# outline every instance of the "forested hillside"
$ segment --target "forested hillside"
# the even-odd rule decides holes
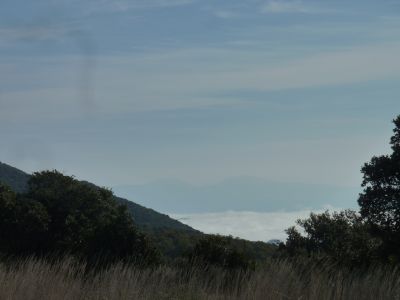
[[[218,261],[225,261],[226,255],[243,256],[244,261],[252,262],[264,260],[274,254],[277,247],[261,242],[253,242],[230,237],[223,237],[213,238],[163,214],[116,196],[110,191],[86,181],[80,181],[55,171],[47,171],[39,172],[29,175],[24,172],[1,162],[0,169],[1,204],[4,209],[0,230],[5,231],[0,236],[5,242],[13,241],[18,251],[14,248],[6,250],[12,255],[18,252],[37,253],[37,248],[45,252],[58,251],[75,251],[77,246],[73,240],[77,239],[82,241],[86,239],[86,248],[93,244],[93,239],[104,238],[99,236],[92,236],[93,232],[102,231],[104,224],[116,222],[115,218],[121,218],[118,222],[110,228],[104,236],[109,236],[105,244],[109,244],[114,238],[118,239],[118,233],[125,230],[132,231],[128,236],[136,235],[141,238],[143,232],[147,241],[161,254],[162,259],[170,260],[186,257],[195,248],[198,243],[204,243],[201,253],[210,251],[216,255]],[[120,226],[128,221],[121,215],[116,212],[118,205],[125,207],[127,213],[133,220],[133,224],[125,228],[126,225]],[[43,250],[42,245],[45,240],[52,240],[62,238],[58,244],[52,245]],[[100,215],[111,215],[115,216],[99,222]],[[118,253],[123,246],[116,242],[114,250]],[[54,221],[63,224],[52,229]],[[7,232],[15,232],[16,229],[19,234],[3,235]],[[97,201],[101,201],[90,209],[88,207]],[[214,255],[206,259],[215,259]],[[233,252],[225,252],[230,248]],[[104,245],[98,245],[99,249]]]
[[[133,217],[136,224],[140,227],[145,229],[148,228],[161,228],[181,230],[195,232],[193,228],[169,217],[168,215],[160,213],[148,208],[142,206],[126,199],[114,196],[118,202],[125,204]],[[16,168],[1,162],[0,163],[0,182],[1,182],[9,186],[16,192],[23,192],[27,190],[27,185],[30,175]]]

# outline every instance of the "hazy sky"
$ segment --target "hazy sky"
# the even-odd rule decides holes
[[[400,1],[388,0],[339,1],[197,0],[0,0],[0,160],[28,171],[49,168],[55,168],[102,185],[113,186],[152,184],[156,190],[158,182],[184,182],[194,185],[214,185],[232,178],[255,178],[269,182],[354,188],[359,186],[361,179],[360,166],[373,155],[387,152],[392,126],[390,122],[400,111]],[[337,206],[334,200],[327,204]]]

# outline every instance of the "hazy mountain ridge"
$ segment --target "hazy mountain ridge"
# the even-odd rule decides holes
[[[320,210],[329,207],[351,207],[355,206],[354,200],[360,191],[360,187],[345,187],[316,184],[272,182],[261,178],[253,177],[233,177],[217,183],[201,185],[196,185],[176,180],[161,180],[139,185],[115,186],[113,190],[127,198],[138,199],[139,203],[148,205],[159,211],[173,212],[179,214],[224,212],[228,210],[237,211],[277,212],[282,211],[299,211],[311,209]]]
[[[9,186],[16,192],[22,192],[26,190],[27,188],[27,183],[29,179],[29,175],[26,173],[16,168],[6,164],[0,162],[0,182],[1,182]]]

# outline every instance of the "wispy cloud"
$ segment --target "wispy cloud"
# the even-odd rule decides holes
[[[219,10],[221,11],[215,11],[214,14],[217,17],[223,19],[230,19],[239,17],[239,14],[235,12],[229,11]]]
[[[192,3],[196,0],[104,0],[100,1],[92,0],[86,0],[84,1],[80,1],[82,4],[90,6],[91,11],[107,10],[108,11],[126,11],[132,9],[158,8],[165,7],[171,7],[176,6],[187,5]]]
[[[388,44],[386,45],[374,45],[363,47],[355,47],[340,51],[323,51],[318,54],[293,60],[270,62],[267,56],[258,55],[259,60],[257,65],[247,62],[243,58],[254,56],[254,53],[243,51],[232,52],[228,51],[202,51],[198,49],[185,51],[165,56],[159,65],[160,69],[157,74],[143,72],[135,78],[136,93],[168,95],[175,97],[194,95],[211,95],[215,92],[219,92],[239,90],[268,91],[274,91],[299,88],[306,88],[347,84],[390,78],[396,78],[400,73],[400,63],[397,58],[400,50],[400,44]],[[179,67],[185,64],[186,57],[192,61],[207,61],[212,62],[192,65],[196,72],[187,72]],[[235,61],[235,64],[225,65],[225,60]],[[216,66],[213,62],[218,56],[221,60]],[[151,88],[154,84],[158,87],[157,91]],[[143,59],[144,63],[152,59]],[[130,64],[129,60],[125,59],[126,64]],[[145,83],[153,82],[152,86]],[[132,75],[129,80],[132,85]],[[123,80],[117,84],[124,84]],[[153,63],[157,58],[153,57]],[[165,62],[166,66],[162,67]]]
[[[397,58],[400,48],[398,44],[377,46],[355,47],[344,51],[322,52],[318,55],[287,61],[268,62],[268,57],[259,53],[244,51],[197,49],[166,52],[162,54],[147,54],[136,57],[130,56],[110,57],[98,56],[94,86],[96,94],[96,101],[100,110],[114,113],[195,107],[202,107],[206,105],[232,104],[243,103],[241,97],[231,98],[217,97],[222,93],[240,91],[258,91],[265,92],[294,89],[341,85],[378,80],[397,78],[400,73],[400,63]],[[45,61],[40,68],[43,83],[46,87],[52,82],[55,86],[65,85],[55,81],[64,78],[75,78],[83,59],[78,57],[74,59],[66,59],[55,66]],[[3,92],[2,98],[14,103],[25,102],[27,97],[31,103],[36,101],[47,107],[46,103],[54,103],[53,93],[43,92],[43,88],[30,90],[30,94],[7,92]],[[63,95],[74,95],[77,91],[76,82],[69,80],[69,86],[65,88]],[[39,75],[35,76],[36,80],[29,78],[30,82],[36,81]],[[249,57],[253,57],[253,61],[245,61]],[[196,72],[188,72],[188,67]],[[47,91],[52,90],[50,86]]]
[[[56,26],[36,25],[33,26],[24,26],[12,27],[0,28],[0,41],[40,41],[60,39],[71,32],[68,27],[62,26]]]
[[[25,23],[14,26],[0,26],[0,42],[3,44],[12,44],[18,42],[34,42],[57,41],[62,41],[70,39],[76,43],[77,43],[80,48],[83,44],[93,43],[90,34],[77,22],[70,22],[62,20],[56,22],[48,20],[35,20],[28,23]]]
[[[306,13],[304,14],[313,13],[319,13],[324,11],[326,10],[321,10],[315,7],[313,7],[306,5],[303,1],[297,0],[269,0],[263,7],[262,5],[261,11],[264,13]]]

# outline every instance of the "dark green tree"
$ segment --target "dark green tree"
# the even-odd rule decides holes
[[[363,181],[362,185],[364,189],[359,198],[360,212],[362,216],[371,226],[374,234],[382,238],[384,242],[384,246],[382,249],[382,254],[388,257],[395,257],[400,258],[400,115],[392,122],[395,124],[394,133],[390,141],[392,153],[388,155],[376,156],[371,159],[371,161],[365,164],[362,169],[363,177]]]
[[[103,188],[99,188],[55,171],[45,171],[33,174],[29,181],[27,193],[17,195],[4,187],[0,188],[0,225],[2,246],[1,251],[13,254],[25,253],[30,254],[66,253],[92,259],[108,258],[113,260],[124,259],[132,259],[140,263],[155,262],[157,258],[157,251],[150,244],[145,236],[138,231],[126,207],[116,202],[111,191]]]
[[[282,250],[292,256],[297,255],[315,256],[328,257],[340,263],[359,265],[360,264],[366,264],[376,259],[378,250],[381,244],[381,240],[371,237],[368,226],[356,212],[348,210],[344,211],[331,213],[327,212],[320,214],[311,213],[309,218],[302,220],[298,220],[297,223],[305,234],[301,234],[295,227],[291,227],[286,231],[288,235],[287,241]]]
[[[49,217],[45,208],[39,203],[16,194],[6,186],[0,184],[0,252],[16,255],[40,251],[44,241],[45,243],[49,222]]]
[[[240,251],[233,243],[234,239],[232,237],[228,237],[216,235],[210,235],[198,240],[190,254],[190,259],[192,263],[211,266],[216,266],[228,269],[246,269],[253,266],[253,264],[244,251]]]

